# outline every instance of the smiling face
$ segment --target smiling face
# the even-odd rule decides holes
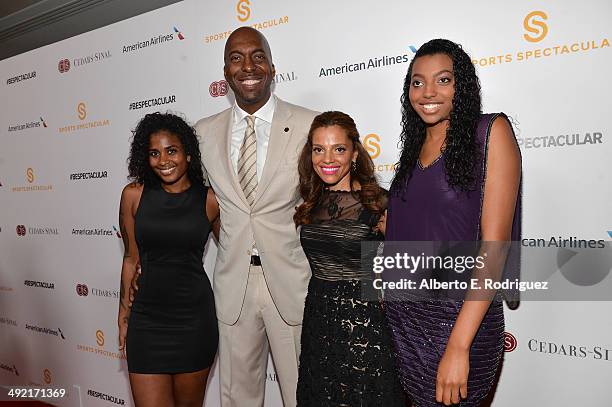
[[[271,94],[271,84],[275,74],[275,70],[272,60],[269,45],[261,33],[249,27],[242,27],[233,32],[228,39],[225,47],[224,62],[224,74],[225,78],[234,92],[238,106],[249,114],[253,114],[267,102]]]
[[[409,90],[409,99],[413,108],[422,120],[429,126],[434,126],[450,119],[450,114],[452,110],[453,104],[452,104],[455,91],[455,80],[453,72],[453,61],[447,54],[434,54],[422,56],[415,60],[412,69],[411,83]]]
[[[311,155],[313,168],[322,181],[330,187],[330,190],[351,190],[351,181],[350,172],[352,161],[356,161],[358,153],[354,148],[353,143],[349,138],[345,130],[339,126],[333,125],[334,126],[320,127],[315,130],[312,135],[312,151]]]
[[[151,134],[149,144],[148,159],[150,167],[153,171],[160,179],[164,188],[173,192],[185,189],[189,186],[188,169],[190,156],[186,155],[182,144],[178,136],[161,129],[161,131]]]

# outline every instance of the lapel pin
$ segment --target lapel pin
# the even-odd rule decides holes
[[[284,130],[284,132],[289,132],[289,128],[287,127],[285,127]]]

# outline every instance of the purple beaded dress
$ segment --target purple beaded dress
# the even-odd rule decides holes
[[[464,192],[449,186],[446,178],[444,153],[425,169],[418,162],[407,184],[399,194],[391,194],[389,203],[386,241],[479,241],[483,190],[486,173],[486,156],[490,127],[499,114],[486,114],[481,116],[477,131],[477,139],[482,148],[482,163],[479,167],[477,177],[479,184],[473,191]],[[435,400],[435,387],[438,364],[445,350],[448,339],[463,302],[437,299],[398,300],[392,292],[386,292],[385,311],[392,333],[401,383],[416,407],[442,406]],[[497,299],[492,302],[473,342],[470,352],[470,368],[468,380],[468,398],[460,402],[461,407],[478,406],[490,391],[503,354],[504,315],[502,302]],[[513,221],[512,241],[520,239],[520,192]],[[513,273],[518,272],[518,267],[514,267]]]

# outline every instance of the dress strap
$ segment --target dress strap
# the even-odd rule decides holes
[[[480,221],[482,214],[484,195],[484,188],[487,172],[488,149],[490,137],[490,130],[495,119],[501,115],[507,119],[507,116],[503,113],[486,113],[481,115],[477,125],[476,136],[477,141],[481,148],[481,156],[482,161],[480,165],[480,175],[478,189],[480,193],[480,204],[478,220],[477,234],[476,239],[477,241],[481,239]]]

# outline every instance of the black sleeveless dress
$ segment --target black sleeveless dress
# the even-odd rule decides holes
[[[396,370],[393,356],[391,339],[381,304],[373,295],[364,296],[364,288],[372,285],[372,270],[362,270],[362,240],[382,240],[383,236],[373,230],[380,218],[362,206],[358,195],[346,191],[325,191],[320,202],[312,213],[312,223],[300,227],[301,243],[312,270],[312,277],[309,283],[303,318],[297,399],[297,407],[373,407],[377,406],[394,407],[405,407],[405,400]]]
[[[168,374],[194,372],[211,366],[218,347],[218,331],[213,292],[202,262],[204,248],[211,229],[205,210],[207,191],[205,186],[193,185],[182,193],[168,193],[160,187],[144,187],[135,218],[135,235],[139,251],[142,273],[138,281],[139,289],[136,293],[128,323],[126,350],[129,373]]]

